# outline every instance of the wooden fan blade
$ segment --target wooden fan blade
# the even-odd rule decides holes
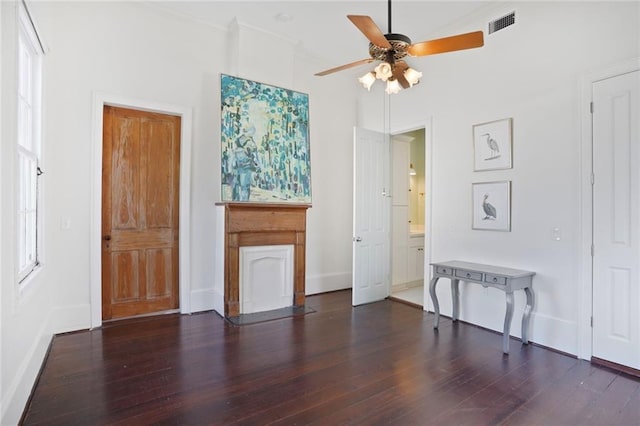
[[[408,67],[405,61],[397,61],[394,65],[393,73],[393,77],[397,80],[404,89],[410,88],[410,84],[404,76],[404,72]]]
[[[330,74],[347,69],[361,65],[373,62],[375,60],[371,58],[369,58],[361,60],[340,66],[316,73],[315,76],[322,76]]]
[[[361,15],[347,15],[348,18],[374,45],[383,48],[392,49],[391,45],[379,28],[369,16]]]
[[[479,47],[483,46],[483,31],[477,31],[468,33],[412,44],[408,49],[408,54],[412,56],[423,56],[473,48]]]

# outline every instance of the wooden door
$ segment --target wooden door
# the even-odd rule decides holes
[[[593,166],[594,174],[593,197],[593,236],[594,240],[593,275],[593,356],[640,370],[640,269],[640,119],[640,71],[637,71],[593,83]]]
[[[389,169],[390,165],[390,149],[387,135],[369,130],[357,128],[354,133],[354,202],[353,275],[352,302],[354,306],[384,299],[390,294],[390,212],[391,202]]]
[[[178,290],[179,185],[180,118],[175,116],[104,106],[103,139],[102,228],[102,318],[108,320],[174,309],[179,307]]]

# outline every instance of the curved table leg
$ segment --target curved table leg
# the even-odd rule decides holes
[[[452,321],[454,322],[458,320],[459,312],[459,279],[451,279],[452,303],[453,301],[452,316]]]
[[[522,340],[523,344],[528,344],[529,342],[528,336],[530,320],[530,316],[534,306],[535,300],[533,290],[528,287],[524,289],[526,296],[526,305],[523,313],[522,322]]]
[[[513,292],[506,292],[506,309],[504,325],[503,334],[503,352],[507,355],[509,352],[509,348],[510,328],[513,315],[514,307],[514,297]]]
[[[430,282],[429,287],[429,291],[434,307],[434,328],[437,329],[439,324],[439,319],[440,313],[438,300],[436,294],[435,287],[439,277],[434,277]]]

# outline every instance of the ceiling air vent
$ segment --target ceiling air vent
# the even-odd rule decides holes
[[[498,31],[510,26],[515,23],[515,11],[489,22],[488,33],[491,34]]]

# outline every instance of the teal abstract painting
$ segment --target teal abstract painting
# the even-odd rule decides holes
[[[270,203],[311,203],[311,185],[309,123],[309,98],[307,94],[227,75],[221,74],[221,161],[222,201]]]

